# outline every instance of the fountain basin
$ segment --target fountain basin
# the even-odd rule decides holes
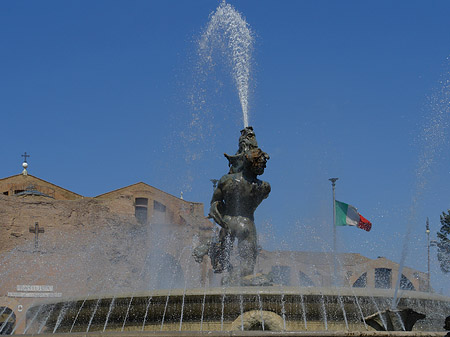
[[[373,330],[363,319],[376,312],[389,308],[394,294],[392,290],[349,288],[288,287],[271,286],[273,287],[240,287],[181,289],[164,290],[107,296],[93,296],[47,302],[30,308],[26,313],[27,333],[108,332],[133,331],[140,332],[174,331],[183,332],[192,331],[201,332],[241,330],[244,325],[245,313],[252,311],[261,311],[261,323],[252,327],[257,330],[270,330],[274,327],[264,323],[264,312],[274,313],[280,318],[285,332],[297,331],[321,332],[354,331],[369,332]],[[418,321],[414,327],[414,331],[442,331],[443,320],[450,310],[450,298],[436,294],[412,291],[403,291],[400,296],[399,307],[407,307],[426,315],[425,319]],[[242,324],[236,324],[241,319]]]

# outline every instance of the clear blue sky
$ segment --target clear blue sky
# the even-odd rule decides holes
[[[431,102],[433,94],[443,99],[438,108],[445,126],[448,121],[448,91],[441,92],[442,82],[449,79],[447,58],[450,53],[450,3],[446,1],[320,1],[228,0],[245,17],[256,37],[251,78],[250,124],[254,126],[259,144],[271,157],[263,178],[272,184],[272,193],[257,210],[256,219],[263,246],[269,248],[329,250],[332,209],[330,177],[339,177],[336,194],[339,200],[355,205],[364,216],[374,223],[370,233],[353,228],[339,228],[339,248],[343,251],[357,252],[372,258],[384,256],[398,262],[406,234],[410,228],[407,265],[426,272],[425,219],[429,216],[433,235],[439,228],[439,214],[450,207],[450,165],[447,129],[425,132],[428,126],[435,127],[438,113]],[[31,153],[29,173],[85,196],[93,196],[137,182],[142,181],[178,196],[182,190],[186,200],[209,203],[212,190],[211,178],[218,178],[228,170],[222,152],[235,153],[242,123],[239,102],[232,82],[225,69],[213,74],[216,94],[202,110],[199,124],[191,125],[194,108],[187,97],[200,88],[196,80],[196,42],[219,1],[210,0],[118,1],[0,1],[0,105],[2,140],[0,150],[0,177],[6,177],[21,172],[21,153]],[[434,257],[432,258],[433,288],[449,293],[449,276],[441,275]],[[432,160],[422,176],[417,173],[423,156]]]

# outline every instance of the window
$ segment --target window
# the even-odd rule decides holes
[[[25,191],[26,190],[14,190],[14,194],[17,194]]]
[[[407,290],[409,290],[414,291],[415,289],[414,285],[412,283],[406,276],[402,274],[401,276],[400,285],[400,289]]]
[[[359,288],[363,288],[367,287],[367,273],[365,272],[353,283],[353,287]]]
[[[3,192],[3,195],[9,195],[9,193],[10,192],[7,191]]]
[[[166,206],[159,202],[155,200],[154,199],[153,206],[152,223],[155,224],[165,224],[166,222]]]
[[[143,224],[147,222],[148,206],[148,199],[146,198],[136,198],[135,201],[135,216],[139,223]]]
[[[162,212],[166,212],[166,206],[159,202],[155,200],[154,201],[154,210],[157,211]]]
[[[392,280],[392,269],[382,268],[376,268],[375,271],[375,288],[389,289],[391,288]]]
[[[148,199],[146,198],[136,198],[135,201],[135,205],[137,206],[141,206],[148,207]]]
[[[271,270],[271,272],[273,276],[273,281],[275,284],[288,285],[290,284],[290,280],[291,268],[288,266],[273,266]]]

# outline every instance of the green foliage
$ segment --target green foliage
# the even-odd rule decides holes
[[[450,210],[448,210],[448,213],[443,212],[441,216],[440,215],[441,229],[437,234],[438,240],[437,244],[438,250],[437,256],[440,263],[441,270],[445,273],[450,273]]]

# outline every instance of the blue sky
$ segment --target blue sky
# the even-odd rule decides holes
[[[433,235],[439,228],[439,214],[450,208],[450,162],[448,154],[448,89],[442,89],[449,76],[447,58],[450,54],[450,3],[446,1],[309,1],[229,0],[231,4],[245,17],[255,37],[250,87],[250,124],[254,126],[260,147],[271,155],[264,178],[272,184],[272,193],[256,212],[256,220],[264,248],[330,250],[331,186],[327,178],[338,177],[337,199],[355,205],[363,215],[374,223],[370,233],[352,228],[339,228],[339,249],[372,257],[383,256],[399,262],[404,239],[409,230],[406,264],[426,272],[425,220],[429,216]],[[201,110],[199,123],[192,125],[194,107],[188,98],[202,87],[198,82],[196,44],[219,0],[166,1],[48,1],[30,2],[4,1],[0,3],[0,108],[2,131],[0,176],[5,177],[21,172],[21,153],[31,153],[29,173],[86,196],[93,196],[140,181],[144,182],[178,196],[182,190],[186,200],[209,203],[212,191],[211,178],[218,178],[228,170],[222,153],[235,153],[242,120],[237,94],[225,65],[214,73],[206,91],[215,93]],[[449,277],[441,274],[433,257],[432,276],[434,289],[450,294]],[[421,157],[431,163],[419,175]]]

